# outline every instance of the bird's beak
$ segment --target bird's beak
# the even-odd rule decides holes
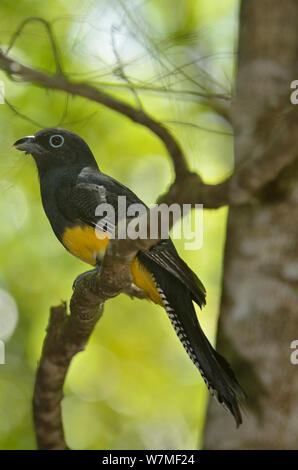
[[[28,154],[32,153],[37,150],[38,145],[35,140],[35,137],[33,136],[26,136],[16,141],[13,145],[14,148],[21,151],[25,151],[26,154]]]

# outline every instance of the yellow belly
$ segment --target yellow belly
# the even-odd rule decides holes
[[[64,245],[71,253],[87,263],[93,265],[97,265],[97,259],[100,260],[103,258],[106,248],[109,242],[109,238],[108,234],[101,232],[102,237],[100,239],[96,234],[101,235],[93,227],[86,225],[83,226],[79,225],[74,227],[67,227],[62,236],[62,241]]]
[[[109,235],[103,232],[100,234],[93,228],[87,225],[79,225],[74,227],[67,227],[62,236],[62,241],[64,245],[71,253],[85,262],[92,265],[96,265],[98,260],[102,260],[109,241]],[[156,288],[152,277],[150,273],[140,262],[136,256],[131,265],[131,271],[134,284],[141,289],[145,291],[150,299],[154,302],[160,305],[163,305],[162,300]],[[100,238],[96,235],[100,235]]]
[[[153,302],[163,306],[162,300],[157,290],[151,274],[145,267],[145,266],[141,264],[139,260],[136,255],[131,264],[131,271],[133,279],[134,284],[146,292],[149,297]]]

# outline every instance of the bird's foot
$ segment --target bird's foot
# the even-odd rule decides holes
[[[102,265],[98,264],[95,269],[89,270],[77,276],[75,280],[74,279],[73,287],[72,285],[73,290],[75,289],[78,283],[79,282],[88,275],[93,274],[99,273],[100,271],[101,266]]]
[[[129,287],[128,286],[124,292],[126,294],[131,298],[137,297],[137,298],[141,299],[148,298],[148,296],[146,292],[142,289],[138,287],[132,282]]]

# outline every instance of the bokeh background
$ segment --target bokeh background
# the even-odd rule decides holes
[[[32,423],[31,406],[34,378],[51,306],[71,298],[73,279],[88,267],[67,253],[55,238],[41,206],[37,173],[30,156],[26,157],[12,148],[14,141],[43,127],[58,126],[68,128],[82,136],[90,145],[102,170],[129,186],[150,206],[163,193],[173,177],[170,161],[162,145],[154,135],[118,114],[86,100],[11,80],[1,73],[0,78],[5,84],[5,96],[9,104],[0,104],[0,339],[5,341],[6,363],[0,366],[0,449],[36,449]],[[206,182],[219,182],[233,170],[233,141],[231,128],[199,95],[208,91],[229,95],[233,84],[234,56],[237,33],[238,2],[234,0],[211,2],[207,0],[146,0],[140,1],[98,0],[2,1],[0,7],[0,44],[5,49],[21,21],[30,16],[42,17],[51,22],[60,50],[64,70],[71,79],[87,81],[134,104],[141,105],[156,118],[166,123],[183,146],[191,168],[200,172]],[[67,443],[75,449],[200,449],[208,395],[203,381],[180,344],[165,313],[160,307],[122,295],[106,303],[103,319],[99,322],[86,349],[73,360],[66,382],[63,414]],[[178,251],[207,287],[207,307],[197,313],[201,323],[211,341],[215,337],[220,295],[221,271],[227,210],[204,211],[204,240],[202,250],[186,252],[183,240],[175,241]],[[27,24],[10,53],[25,63],[54,73],[55,68],[48,36],[40,23]],[[130,90],[132,81],[135,85],[135,94]]]

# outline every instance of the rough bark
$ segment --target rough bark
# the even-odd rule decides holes
[[[229,212],[223,277],[224,281],[218,339],[218,348],[230,361],[248,395],[248,406],[243,426],[238,430],[234,428],[232,420],[213,401],[209,406],[205,431],[205,449],[298,449],[298,368],[290,362],[292,341],[298,338],[298,164],[293,163],[268,184],[247,204],[241,207],[231,207]],[[250,0],[242,2],[240,16],[239,49],[235,104],[233,113],[235,140],[236,168],[243,168],[253,160],[258,165],[258,160],[270,146],[272,166],[281,156],[286,159],[289,151],[298,153],[298,109],[290,101],[290,83],[298,77],[297,63],[298,57],[298,2],[294,0]]]

